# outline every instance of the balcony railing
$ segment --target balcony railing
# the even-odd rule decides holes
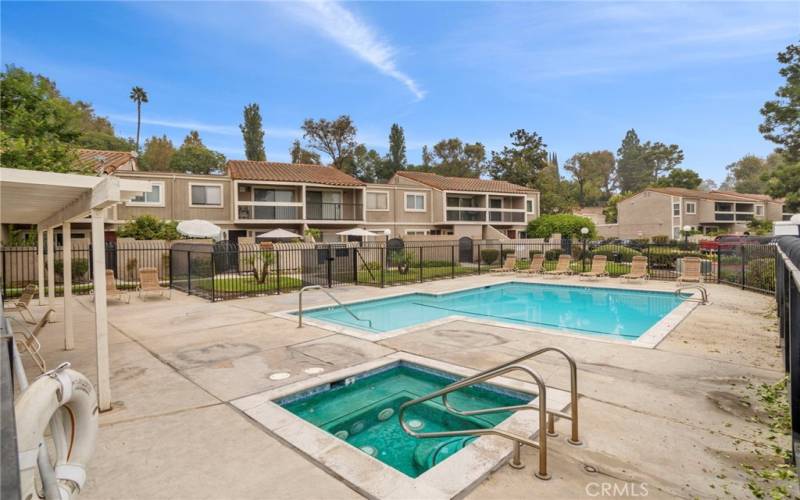
[[[486,211],[460,210],[447,210],[446,215],[447,221],[460,222],[486,222]]]
[[[306,203],[306,220],[339,220],[348,221],[363,220],[363,204],[333,203],[310,203]]]
[[[238,219],[243,220],[302,220],[302,206],[270,206],[250,205],[248,206],[238,206]]]
[[[517,211],[512,212],[508,211],[489,211],[489,222],[497,222],[518,223],[525,222],[525,213],[521,211],[517,212]]]

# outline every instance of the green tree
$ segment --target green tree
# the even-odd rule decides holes
[[[182,172],[196,174],[209,174],[223,170],[225,158],[221,153],[208,149],[202,142],[197,131],[190,131],[180,148],[174,153],[170,161],[170,170],[178,172]]]
[[[176,151],[172,142],[165,134],[161,137],[154,136],[145,140],[144,150],[139,159],[138,168],[144,171],[169,171],[171,168],[171,161]]]
[[[405,169],[407,164],[405,138],[403,128],[396,123],[391,126],[389,137],[389,152],[387,160],[383,161],[377,171],[377,178],[381,181],[385,181],[389,179],[399,170]]]
[[[139,150],[140,140],[141,116],[141,104],[149,102],[147,94],[144,89],[138,86],[134,86],[131,91],[129,96],[132,101],[136,103],[137,111],[137,119],[136,142],[136,147],[137,151]]]
[[[606,206],[603,210],[603,215],[604,213],[606,223],[618,223],[618,209],[617,207],[618,203],[632,195],[631,193],[620,193],[612,196],[607,202]]]
[[[782,157],[777,155],[771,159],[775,164],[774,169],[763,175],[763,179],[765,183],[765,193],[774,198],[784,198],[784,211],[792,213],[800,213],[800,162],[790,162],[778,163]]]
[[[266,161],[266,156],[264,144],[264,133],[259,106],[256,102],[245,106],[243,112],[243,123],[239,127],[243,135],[246,159],[252,161]]]
[[[644,151],[639,138],[635,130],[631,129],[626,134],[617,153],[617,183],[620,190],[624,192],[631,191],[638,191],[645,187],[650,181],[650,172],[644,159]]]
[[[465,143],[456,137],[439,141],[433,146],[431,155],[433,162],[431,166],[433,172],[444,176],[465,177],[478,177],[484,172],[486,154],[484,146],[478,142],[473,144]]]
[[[690,169],[685,169],[675,168],[670,171],[668,175],[659,179],[655,184],[657,187],[676,187],[688,189],[698,189],[703,182],[698,173]]]
[[[765,160],[754,155],[747,155],[725,167],[728,173],[722,187],[727,190],[734,190],[741,193],[764,194],[766,187],[765,175],[767,175],[771,169]]]
[[[365,182],[376,182],[376,173],[383,168],[384,160],[374,149],[369,149],[363,144],[359,144],[354,150],[353,156],[346,159],[343,171]]]
[[[641,146],[644,153],[643,159],[652,178],[652,182],[657,183],[661,175],[669,172],[683,161],[684,157],[683,151],[676,144],[668,145],[658,142],[652,143],[648,141]]]
[[[304,132],[304,137],[308,142],[308,147],[330,156],[331,164],[336,168],[342,170],[347,158],[352,157],[357,144],[356,139],[357,129],[348,115],[343,115],[332,121],[325,119],[314,120],[306,119],[301,127]]]
[[[786,79],[785,84],[778,88],[775,94],[777,99],[766,102],[761,109],[761,113],[764,117],[764,122],[759,126],[759,130],[765,138],[779,145],[778,152],[783,153],[788,161],[795,162],[800,162],[800,45],[792,44],[778,54],[777,59],[783,66],[779,71],[780,75]]]
[[[116,137],[112,123],[105,117],[97,116],[91,104],[77,99],[72,105],[78,110],[77,124],[80,134],[74,142],[75,146],[83,148],[91,149],[115,151],[136,151],[136,146],[132,139],[128,138]]]
[[[717,190],[718,186],[715,180],[709,178],[702,181],[700,185],[699,185],[697,189],[708,192],[709,191]]]
[[[562,238],[578,238],[582,237],[581,229],[585,227],[589,229],[588,238],[593,238],[597,236],[596,227],[591,219],[571,214],[552,214],[550,215],[543,215],[533,220],[528,223],[527,233],[529,237],[536,238],[549,238],[552,234],[557,233],[561,234]]]
[[[127,222],[118,229],[117,233],[119,237],[128,238],[133,238],[137,240],[166,240],[171,241],[183,238],[177,231],[177,221],[166,221],[152,215],[146,214]]]
[[[510,134],[512,146],[506,146],[499,152],[492,151],[488,171],[492,178],[509,182],[523,186],[534,188],[538,188],[540,175],[544,169],[553,164],[548,162],[548,154],[543,140],[536,132],[530,133],[523,129],[518,129]]]
[[[581,206],[591,206],[609,197],[612,189],[612,181],[615,164],[614,154],[609,151],[597,151],[589,153],[579,153],[570,158],[564,165],[565,170],[571,173],[578,189],[577,197]]]
[[[303,148],[299,140],[294,140],[292,144],[292,148],[290,149],[291,163],[298,164],[312,164],[316,165],[320,164],[320,155],[315,152]]]

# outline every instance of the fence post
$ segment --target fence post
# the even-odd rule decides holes
[[[281,250],[276,250],[276,289],[278,294],[282,293],[281,292]]]
[[[500,243],[500,248],[499,263],[500,267],[503,267],[505,264],[505,259],[503,255],[503,245],[504,244]]]
[[[3,300],[7,297],[6,284],[6,280],[5,257],[5,248],[0,248],[0,280],[2,280],[2,292],[1,292]]]
[[[358,267],[357,262],[358,250],[357,248],[353,248],[352,264],[353,270],[353,280],[354,284],[358,285],[358,271],[357,273]]]
[[[385,288],[385,269],[387,265],[387,247],[385,244],[382,248],[382,254],[381,277],[381,288]]]
[[[327,271],[327,287],[332,289],[332,269],[333,263],[335,256],[333,247],[330,244],[328,248]]]
[[[419,248],[419,281],[422,282],[423,280],[423,248],[421,245]]]
[[[89,278],[93,283],[94,273],[94,266],[93,262],[92,253],[93,244],[89,243]],[[45,293],[44,292],[40,290],[39,294]]]
[[[718,246],[716,250],[717,254],[717,283],[722,283],[721,278],[722,255],[721,248]]]
[[[741,289],[745,289],[745,256],[744,245],[740,245],[741,267]]]
[[[214,302],[215,300],[215,259],[215,254],[212,246],[211,261],[211,301]]]
[[[187,292],[190,296],[192,292],[191,287],[191,277],[192,273],[191,264],[191,251],[187,250],[187,263],[188,275]]]
[[[171,246],[168,251],[169,263],[168,267],[169,271],[169,286],[171,290],[173,287],[173,252]]]
[[[482,258],[481,251],[481,244],[478,244],[477,246],[478,253],[477,251],[478,269],[478,275],[482,274],[481,273],[481,262]]]
[[[451,246],[451,279],[455,278],[455,245]]]

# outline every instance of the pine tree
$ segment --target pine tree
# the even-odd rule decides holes
[[[244,123],[239,125],[241,131],[243,135],[246,159],[253,161],[266,161],[266,156],[264,144],[264,131],[262,125],[262,119],[259,107],[257,103],[252,103],[245,106],[243,112],[243,119]]]

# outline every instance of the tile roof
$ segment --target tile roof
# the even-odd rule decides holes
[[[662,188],[658,187],[649,187],[643,191],[651,191],[674,196],[703,199],[707,199],[719,201],[740,201],[744,200],[753,201],[764,201],[762,200],[737,193],[733,194],[729,194],[724,192],[714,191],[706,192],[706,191],[686,189],[687,188],[667,187]]]
[[[416,181],[436,189],[452,191],[497,192],[495,193],[519,193],[521,194],[539,192],[536,190],[504,181],[490,180],[475,178],[453,177],[442,176],[434,173],[411,171],[397,171],[396,175]]]
[[[113,151],[86,149],[78,149],[77,153],[80,162],[91,167],[97,174],[110,174],[129,162],[133,162],[132,166],[135,171],[137,155],[133,152]]]
[[[723,195],[733,196],[741,198],[755,200],[759,201],[776,202],[780,203],[783,202],[783,199],[775,199],[768,195],[760,194],[745,193],[741,193],[730,191],[723,191],[717,190],[713,193],[725,194]]]
[[[235,180],[250,180],[284,182],[292,182],[338,186],[349,186],[356,187],[365,186],[363,182],[335,168],[319,165],[280,163],[260,161],[230,160],[227,164],[227,170],[231,178]]]

